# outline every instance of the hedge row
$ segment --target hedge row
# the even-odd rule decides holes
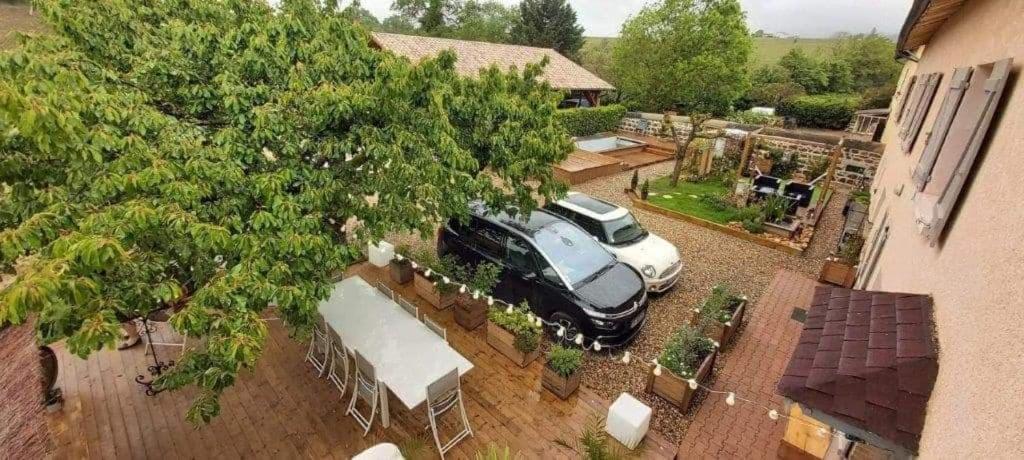
[[[812,95],[798,96],[782,101],[777,108],[778,115],[789,118],[793,118],[799,126],[842,130],[847,127],[855,112],[859,107],[860,99],[858,95],[838,94],[823,94],[819,95]]]
[[[609,105],[593,108],[582,108],[564,109],[557,111],[556,118],[572,136],[586,136],[602,132],[615,131],[626,111],[625,107],[618,105]]]

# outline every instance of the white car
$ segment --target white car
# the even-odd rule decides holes
[[[641,273],[649,292],[663,292],[671,288],[678,280],[682,271],[682,263],[677,248],[666,240],[645,230],[627,209],[578,192],[571,192],[563,199],[549,204],[544,208],[577,224],[596,239],[621,261],[631,266]]]

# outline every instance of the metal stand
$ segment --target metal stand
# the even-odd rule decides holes
[[[140,374],[134,379],[137,383],[145,387],[145,394],[148,396],[154,396],[165,390],[161,389],[155,389],[153,384],[156,379],[176,363],[172,360],[167,362],[161,361],[157,358],[156,348],[149,344],[153,344],[150,326],[148,320],[148,315],[142,317],[142,323],[143,331],[146,335],[146,345],[152,352],[153,360],[153,364],[148,366],[147,369],[150,375],[147,381],[146,375]]]

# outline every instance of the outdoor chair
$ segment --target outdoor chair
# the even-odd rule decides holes
[[[349,377],[349,362],[347,352],[340,337],[334,330],[329,328],[328,331],[330,335],[330,362],[329,369],[327,373],[328,379],[336,386],[343,397],[346,390]]]
[[[783,195],[795,202],[797,207],[809,207],[814,191],[814,186],[812,185],[798,182],[790,182],[785,186]]]
[[[378,393],[378,383],[374,368],[356,349],[355,354],[355,359],[356,367],[353,393],[346,414],[351,415],[364,430],[364,438],[372,426],[372,422],[377,412],[379,400]],[[367,416],[357,409],[357,402],[361,400],[370,406],[370,412]]]
[[[317,319],[313,329],[312,335],[307,354],[305,359],[311,363],[318,372],[318,376],[323,376],[327,368],[329,357],[330,337],[328,334],[329,327],[322,315],[317,314]]]
[[[393,290],[387,286],[384,282],[379,282],[376,284],[376,288],[387,297],[393,300],[395,296]]]
[[[419,319],[418,307],[415,306],[405,299],[399,297],[398,302],[401,307],[415,318]]]
[[[187,336],[176,333],[171,326],[169,321],[170,315],[174,313],[169,309],[164,309],[151,313],[146,321],[137,320],[137,328],[140,338],[145,342],[145,355],[155,354],[155,347],[160,346],[180,349],[179,355],[184,354],[187,344]],[[168,335],[176,336],[180,335],[180,341],[173,341],[173,337],[168,337]],[[149,330],[142,329],[144,326]]]
[[[427,403],[428,415],[434,439],[443,460],[445,453],[467,437],[473,436],[462,399],[461,386],[458,368],[452,370],[437,380],[427,386]],[[462,429],[442,446],[438,426],[438,418],[457,406],[461,416]]]
[[[446,330],[428,317],[424,315],[423,317],[423,321],[427,328],[439,336],[447,342]]]

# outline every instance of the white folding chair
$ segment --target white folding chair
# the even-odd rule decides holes
[[[356,369],[353,393],[347,411],[347,415],[351,415],[364,430],[364,438],[372,426],[372,422],[377,412],[379,400],[378,395],[378,384],[374,368],[356,349],[355,354]],[[359,400],[362,400],[370,406],[370,412],[368,416],[360,412],[356,407]]]
[[[339,335],[332,329],[328,327],[328,332],[330,336],[330,363],[327,377],[339,390],[343,398],[346,389],[349,377],[349,362],[347,352]]]
[[[462,398],[459,374],[457,368],[452,370],[437,380],[427,386],[427,403],[428,415],[435,442],[443,459],[447,452],[465,438],[473,436],[464,406]],[[437,418],[457,406],[460,412],[462,425],[462,430],[442,445],[438,428]]]
[[[155,353],[154,347],[161,346],[159,347],[180,348],[179,355],[184,354],[187,344],[187,336],[183,334],[178,334],[170,324],[169,319],[171,312],[163,310],[149,316],[151,317],[146,321],[136,320],[136,326],[140,336],[145,345],[145,354],[148,355]],[[169,334],[180,336],[181,340],[176,342],[166,336]]]
[[[328,361],[330,357],[330,338],[328,334],[328,326],[321,314],[317,313],[317,318],[313,328],[312,335],[305,360],[310,362],[318,372],[318,376],[323,376],[327,369]]]
[[[390,299],[394,299],[395,295],[393,290],[387,286],[384,282],[378,282],[375,287],[383,294]]]
[[[399,297],[398,302],[401,307],[415,318],[419,319],[418,307],[415,306],[405,299]]]
[[[423,317],[423,321],[427,328],[442,338],[447,342],[446,329],[442,327],[438,324],[425,315]]]

